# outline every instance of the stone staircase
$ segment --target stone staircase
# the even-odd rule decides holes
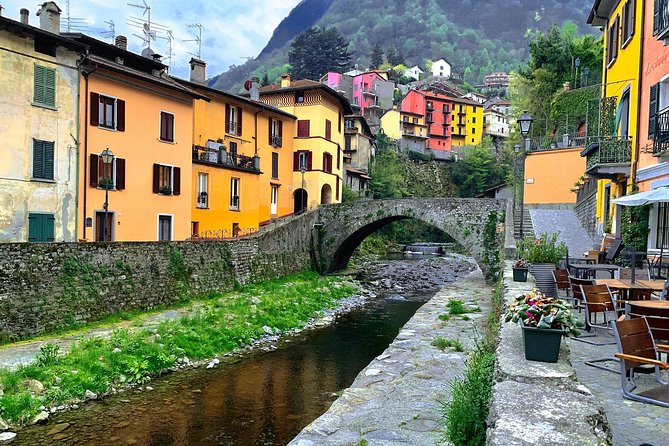
[[[533,237],[535,236],[533,225],[530,212],[527,208],[524,211],[522,218],[523,218],[523,233],[524,237],[528,236]],[[521,218],[519,208],[514,214],[514,236],[516,240],[520,240],[520,226]]]

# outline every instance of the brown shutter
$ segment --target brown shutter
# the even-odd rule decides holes
[[[277,136],[282,137],[282,121],[278,121],[278,129],[279,135]]]
[[[90,94],[90,126],[99,126],[99,107],[100,103],[99,98],[99,94],[92,92]]]
[[[337,169],[338,171],[341,167],[340,168],[341,158],[341,151],[339,147],[337,149]]]
[[[242,136],[242,120],[243,122],[242,115],[242,109],[243,108],[239,107],[237,109],[237,134],[238,136]]]
[[[325,125],[325,137],[327,140],[331,140],[331,122],[330,120],[326,120]]]
[[[117,121],[116,130],[119,131],[125,131],[125,101],[119,99],[118,101],[117,99]]]
[[[180,168],[178,167],[174,167],[173,170],[173,195],[180,195]]]
[[[271,117],[268,117],[268,142],[271,146],[273,144],[272,123],[273,121]]]
[[[90,179],[89,183],[91,187],[98,187],[98,167],[99,163],[98,159],[98,155],[94,154],[90,154]]]
[[[312,170],[312,153],[313,152],[309,151],[307,153],[307,170]]]
[[[336,178],[336,200],[339,200],[340,198],[340,179],[338,175]]]
[[[310,135],[310,121],[308,120],[299,120],[298,123],[298,137],[309,137]]]
[[[120,158],[116,158],[116,190],[125,190],[125,159]]]
[[[327,171],[327,160],[328,156],[327,152],[323,154],[323,165],[322,167],[323,171]]]
[[[230,106],[231,105],[227,104],[225,106],[225,127],[224,131],[229,133],[230,113]]]
[[[158,164],[153,164],[153,193],[159,193],[160,191],[159,179],[160,173],[160,165]]]
[[[294,160],[293,171],[296,172],[300,170],[299,167],[299,152],[294,152]]]

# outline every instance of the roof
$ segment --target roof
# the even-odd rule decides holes
[[[613,11],[618,3],[618,0],[595,0],[594,4],[589,14],[588,18],[586,22],[593,26],[605,26],[607,22]]]
[[[442,60],[451,66],[453,65],[446,59],[442,57],[443,58],[436,59],[433,63],[434,65],[434,62],[438,62],[438,61]]]
[[[353,174],[354,176],[358,176],[365,179],[371,179],[367,172],[360,170],[354,168],[349,166],[346,166],[346,170],[348,174]]]
[[[46,31],[40,28],[29,25],[10,19],[6,17],[0,16],[0,28],[18,36],[23,37],[29,36],[35,39],[48,40],[60,46],[76,51],[84,51],[88,48],[85,44],[72,40],[63,36]]]
[[[220,96],[244,103],[257,108],[268,111],[288,117],[292,119],[297,119],[297,117],[278,108],[274,107],[262,102],[253,100],[249,98],[227,92],[205,85],[188,81],[177,77],[171,76],[173,80],[190,88],[197,91],[202,91]]]
[[[345,119],[356,119],[360,121],[363,125],[364,129],[367,133],[363,132],[363,136],[365,134],[371,135],[372,133],[368,123],[365,117],[361,115],[345,115]]]
[[[281,87],[280,84],[272,84],[268,86],[262,87],[259,90],[261,95],[275,94],[294,91],[313,90],[321,89],[323,90],[335,98],[341,105],[344,111],[344,115],[353,114],[353,110],[349,101],[343,96],[333,89],[326,85],[319,82],[306,79],[301,80],[291,81],[290,87]]]
[[[452,101],[455,102],[467,104],[477,106],[481,106],[484,104],[464,98],[452,98]]]

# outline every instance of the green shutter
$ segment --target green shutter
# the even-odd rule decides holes
[[[35,178],[40,179],[44,178],[44,146],[45,142],[40,140],[33,140],[33,170],[32,177]]]
[[[28,242],[55,242],[55,217],[53,214],[33,213],[29,213],[28,218]]]
[[[34,69],[34,98],[33,102],[39,104],[43,104],[45,99],[44,97],[45,75],[46,68],[35,64]]]
[[[39,214],[34,214],[30,213],[28,217],[28,242],[36,242],[40,241],[42,227]]]
[[[54,180],[54,142],[44,142],[44,177],[45,179]]]
[[[49,242],[54,242],[55,240],[54,228],[55,224],[55,216],[52,214],[44,214],[44,225],[43,227],[45,239],[44,241]]]
[[[33,102],[37,104],[47,105],[45,106],[55,107],[55,83],[56,73],[54,69],[50,69],[39,65],[34,65],[34,95]]]

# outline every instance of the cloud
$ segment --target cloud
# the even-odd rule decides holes
[[[174,38],[172,42],[173,58],[164,62],[171,66],[171,73],[181,77],[187,77],[189,73],[188,61],[198,50],[196,41],[197,29],[186,27],[190,24],[203,24],[201,57],[208,63],[208,75],[214,75],[224,71],[232,64],[239,65],[248,57],[255,57],[263,48],[280,22],[300,0],[228,0],[220,2],[193,0],[186,2],[175,0],[147,1],[151,9],[151,22],[172,30]],[[128,26],[127,19],[133,17],[146,19],[148,14],[143,16],[141,9],[129,6],[123,1],[118,3],[108,0],[70,0],[70,16],[79,20],[72,22],[86,27],[81,31],[97,39],[105,40],[101,33],[111,28],[105,22],[113,22],[116,34],[126,35],[129,40],[129,49],[139,53],[144,45],[134,34],[142,34],[141,30]],[[37,27],[40,21],[35,15],[37,8],[34,3],[26,0],[3,0],[3,16],[18,20],[20,7],[30,9],[30,23]],[[167,56],[169,52],[167,36],[162,27],[156,26],[159,38],[150,44],[160,54]],[[66,10],[66,1],[57,2],[63,11],[61,22],[65,24]],[[142,4],[142,0],[126,0],[127,3]],[[78,26],[71,31],[80,31]]]

